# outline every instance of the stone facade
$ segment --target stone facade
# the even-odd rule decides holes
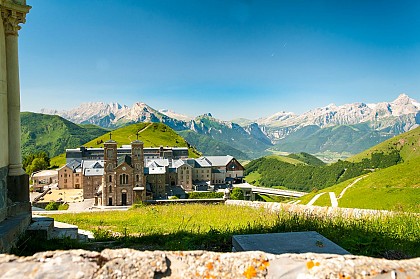
[[[83,179],[82,175],[81,170],[80,168],[73,168],[70,166],[66,165],[58,169],[58,184],[60,189],[82,189],[82,185]]]
[[[44,187],[44,186],[55,187],[58,185],[58,171],[56,170],[46,170],[31,174],[31,179],[33,183],[32,185],[34,190],[37,191],[42,191]]]
[[[141,141],[135,141],[131,143],[131,156],[125,155],[118,157],[117,150],[117,142],[110,140],[104,143],[104,171],[101,197],[97,204],[108,206],[116,205],[120,206],[131,205],[138,201],[144,201],[146,196],[144,169],[143,144]]]
[[[31,217],[31,209],[29,201],[29,177],[25,173],[22,167],[21,145],[20,132],[20,89],[19,74],[18,51],[18,33],[21,24],[25,23],[27,14],[31,6],[27,6],[25,0],[0,0],[0,252],[9,249],[18,236],[30,221]]]
[[[95,196],[97,205],[132,205],[136,200],[157,199],[162,199],[174,194],[173,186],[181,186],[181,191],[208,190],[215,185],[219,188],[224,185],[241,182],[243,175],[244,168],[233,156],[205,156],[197,158],[170,159],[166,157],[185,156],[182,148],[167,147],[163,149],[149,148],[147,158],[143,142],[136,140],[129,145],[118,146],[117,142],[110,140],[104,143],[104,148],[87,149],[83,147],[79,149],[68,149],[66,157],[69,160],[66,165],[59,169],[59,189],[83,188],[83,197],[87,199]],[[166,152],[157,153],[160,149]],[[154,150],[153,157],[150,150]]]
[[[177,175],[178,173],[177,179],[177,183],[183,187],[185,191],[192,191],[192,189],[193,183],[192,185],[193,170],[192,166],[186,163],[185,163],[178,167],[177,170]]]
[[[101,185],[102,185],[103,177],[102,175],[95,175],[89,176],[83,175],[82,179],[83,181],[82,183],[83,187],[83,198],[86,199],[90,199],[95,197],[95,193],[97,193]]]
[[[152,196],[161,199],[159,198],[164,198],[166,195],[165,187],[166,177],[165,173],[159,173],[151,174],[149,173],[146,177],[146,183],[150,185],[151,185]]]

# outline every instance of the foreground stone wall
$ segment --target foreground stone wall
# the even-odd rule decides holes
[[[300,213],[313,216],[338,216],[358,218],[366,216],[377,215],[381,215],[394,214],[390,211],[380,210],[363,209],[351,208],[339,208],[315,206],[300,205],[296,205],[283,203],[259,202],[255,201],[235,200],[228,200],[224,203],[227,205],[246,206],[257,208],[264,208],[274,212],[284,211],[289,212]]]
[[[348,255],[343,256],[324,254],[290,254],[276,255],[259,252],[227,253],[220,253],[200,251],[176,252],[166,252],[162,251],[144,252],[128,249],[120,249],[118,250],[105,250],[100,253],[81,250],[46,252],[36,254],[30,257],[18,257],[11,255],[0,255],[0,278],[143,278],[283,278],[420,278],[420,258],[407,260],[395,261]]]

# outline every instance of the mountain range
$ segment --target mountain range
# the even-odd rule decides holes
[[[404,94],[400,94],[397,99],[391,102],[384,102],[373,104],[355,103],[338,106],[333,104],[320,108],[316,108],[302,114],[297,114],[290,112],[280,112],[268,117],[254,120],[242,119],[227,121],[218,120],[209,113],[194,118],[167,110],[157,110],[144,103],[139,102],[130,107],[116,103],[86,103],[76,108],[66,111],[43,109],[42,113],[59,115],[66,119],[79,124],[93,124],[106,128],[115,128],[138,122],[162,122],[186,137],[189,142],[194,142],[195,147],[205,154],[210,154],[221,150],[239,155],[241,159],[255,158],[273,151],[318,153],[327,152],[348,153],[355,154],[389,138],[417,127],[420,123],[420,103]]]

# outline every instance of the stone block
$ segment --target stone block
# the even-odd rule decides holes
[[[8,198],[13,202],[30,202],[29,195],[29,177],[26,173],[22,175],[18,176],[8,176],[7,180]]]
[[[264,234],[234,235],[232,239],[233,248],[235,252],[246,251],[261,251],[272,254],[301,253],[308,253],[310,252],[315,253],[332,254],[345,255],[350,253],[325,237],[314,231],[309,231],[307,232],[274,233]]]
[[[49,239],[53,231],[54,227],[54,219],[49,217],[35,216],[34,216],[32,220],[32,223],[28,226],[27,231],[27,233],[35,237],[46,240]]]
[[[8,252],[18,240],[19,236],[23,234],[31,221],[31,214],[25,213],[17,215],[8,218],[0,223],[0,253]]]

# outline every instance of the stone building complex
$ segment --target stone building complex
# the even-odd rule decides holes
[[[26,0],[0,0],[0,252],[7,251],[13,244],[19,234],[26,229],[31,220],[31,209],[29,201],[29,194],[28,177],[22,168],[21,143],[20,135],[21,131],[20,127],[20,89],[18,55],[18,31],[22,28],[18,25],[25,23],[26,15],[29,11],[31,7],[26,5]]]
[[[217,187],[242,181],[244,168],[233,156],[208,156],[197,158],[188,158],[188,148],[161,147],[157,148],[144,148],[143,143],[137,140],[128,145],[118,147],[116,141],[110,140],[104,143],[104,148],[88,148],[70,149],[66,150],[67,164],[58,170],[58,187],[62,189],[83,189],[83,198],[94,198],[97,205],[109,206],[114,205],[130,205],[138,201],[167,198],[171,194],[171,187],[180,187],[183,191],[206,190],[212,187]]]

